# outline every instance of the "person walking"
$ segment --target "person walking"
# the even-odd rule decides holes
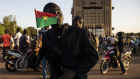
[[[22,35],[20,32],[20,30],[21,29],[17,28],[17,32],[14,37],[14,39],[16,42],[15,49],[19,51],[19,40]]]
[[[1,36],[3,37],[1,38],[3,43],[3,61],[5,61],[5,57],[7,54],[6,50],[7,52],[7,49],[10,49],[10,41],[11,37],[8,33],[6,29],[5,31],[5,34]]]

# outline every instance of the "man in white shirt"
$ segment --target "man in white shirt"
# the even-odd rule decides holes
[[[17,32],[14,37],[14,40],[16,40],[16,48],[19,52],[19,40],[22,35],[20,32],[20,29],[18,27]]]
[[[11,34],[9,35],[11,35],[10,44],[10,50],[13,50],[14,48],[14,40]]]

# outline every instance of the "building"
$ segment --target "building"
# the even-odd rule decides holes
[[[75,16],[79,15],[79,16],[83,17],[83,22],[84,20],[83,26],[84,28],[88,28],[91,31],[96,35],[100,35],[104,36],[106,35],[110,36],[112,32],[112,8],[113,10],[112,4],[112,0],[73,0],[73,5],[71,13],[72,13],[72,19]]]

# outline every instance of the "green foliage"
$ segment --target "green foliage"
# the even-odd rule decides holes
[[[17,28],[20,28],[20,32],[23,33],[22,27],[21,26],[17,26],[16,17],[12,15],[8,15],[10,16],[5,16],[3,19],[3,25],[0,21],[0,35],[4,34],[5,30],[5,28],[8,32],[9,34],[10,32],[13,37],[17,31]],[[32,28],[31,26],[27,28],[27,31],[30,36],[37,35],[37,31],[33,26]]]
[[[20,29],[20,33],[23,33],[23,30],[21,26],[17,26],[16,30],[18,27]],[[17,33],[17,30],[16,31]]]
[[[36,31],[35,27],[31,27],[31,26],[27,28],[27,33],[31,36],[37,35],[37,29]]]
[[[5,32],[5,27],[4,26],[0,24],[0,35],[3,35]]]
[[[138,35],[137,36],[140,38],[140,32],[136,34]]]
[[[13,36],[16,32],[17,27],[16,18],[16,17],[12,15],[8,15],[10,16],[5,16],[3,19],[3,25],[8,32],[9,34],[10,32]]]
[[[139,33],[135,33],[131,32],[132,33],[125,33],[125,36],[128,37],[135,36],[140,37],[140,31]]]

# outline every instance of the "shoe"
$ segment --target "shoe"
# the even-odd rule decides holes
[[[127,72],[122,72],[121,75],[127,75]]]

